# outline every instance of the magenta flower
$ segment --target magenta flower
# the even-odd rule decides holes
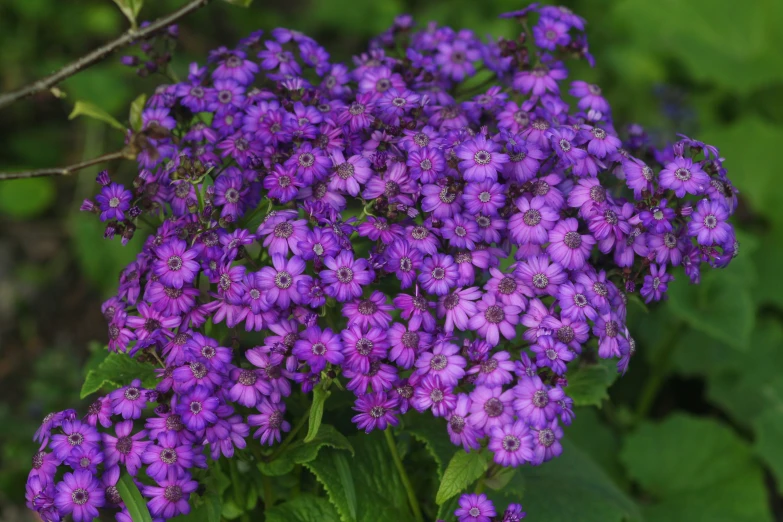
[[[543,199],[535,198],[531,201],[523,197],[517,201],[517,207],[520,212],[513,214],[509,220],[509,229],[512,239],[519,245],[532,243],[542,245],[549,241],[549,231],[553,228],[560,218],[559,214],[547,205]]]
[[[468,319],[477,313],[477,308],[475,302],[481,298],[482,294],[480,290],[476,287],[470,287],[468,288],[456,290],[450,294],[441,297],[438,302],[438,317],[445,317],[445,321],[443,326],[444,330],[449,333],[453,332],[455,328],[462,331],[468,330]]]
[[[285,405],[281,403],[274,403],[264,399],[258,407],[259,414],[248,415],[248,425],[259,427],[252,437],[259,438],[261,444],[273,445],[276,442],[280,442],[281,438],[281,432],[287,432],[291,430],[291,424],[284,420]]]
[[[376,429],[385,430],[389,426],[396,426],[399,422],[396,416],[397,410],[397,399],[393,397],[389,398],[384,392],[375,392],[377,393],[368,394],[357,397],[353,410],[360,412],[352,418],[352,422],[356,423],[358,428],[364,430],[367,434]]]
[[[488,448],[494,452],[494,461],[502,466],[511,467],[517,467],[527,462],[531,462],[534,457],[533,448],[533,439],[528,426],[521,420],[501,426],[495,427],[491,430]]]
[[[195,491],[198,487],[198,482],[192,480],[188,474],[178,478],[174,475],[169,475],[166,479],[159,482],[159,486],[152,486],[146,485],[142,487],[142,492],[144,496],[151,499],[147,504],[152,515],[156,517],[172,518],[177,515],[189,513],[191,508],[188,502],[191,493]]]
[[[489,500],[485,494],[463,494],[458,501],[459,507],[454,513],[458,518],[458,522],[491,522],[496,513],[493,503]]]
[[[327,294],[342,302],[358,297],[362,294],[362,286],[370,283],[374,277],[374,273],[369,267],[367,260],[362,258],[355,260],[353,254],[349,251],[342,251],[336,258],[328,257],[324,259],[324,265],[328,268],[319,274],[322,282],[326,285],[324,289]]]
[[[668,283],[675,278],[671,275],[666,273],[666,265],[657,266],[653,263],[650,267],[650,274],[645,276],[644,280],[644,284],[640,292],[646,303],[653,301],[660,301],[666,292],[668,287]]]
[[[419,411],[431,410],[432,414],[437,417],[442,417],[447,415],[456,405],[456,398],[453,393],[452,388],[443,383],[438,376],[425,376],[422,381],[419,387],[415,389],[412,405]]]
[[[542,336],[538,338],[536,343],[532,345],[530,349],[537,356],[536,362],[539,367],[549,367],[558,375],[563,375],[566,370],[566,363],[574,359],[575,354],[571,352],[565,344],[550,336]]]
[[[550,244],[547,248],[547,252],[555,262],[567,269],[575,270],[581,268],[585,263],[596,241],[590,234],[582,235],[577,232],[579,224],[575,218],[567,218],[556,225],[549,233],[549,238]]]
[[[255,275],[259,287],[265,291],[267,300],[283,308],[287,308],[291,302],[299,304],[302,300],[302,296],[297,290],[297,284],[303,277],[302,275],[306,267],[305,263],[297,256],[288,259],[278,254],[273,254],[272,259],[273,267],[264,267]]]
[[[419,356],[415,363],[417,374],[424,376],[438,376],[443,384],[447,386],[456,386],[461,378],[465,375],[466,360],[460,355],[460,349],[457,345],[446,342],[437,342],[431,351],[426,351]]]
[[[141,466],[141,457],[150,441],[144,440],[147,436],[146,430],[142,430],[132,436],[131,433],[134,427],[132,420],[127,420],[116,424],[115,429],[117,437],[112,436],[106,433],[102,434],[102,439],[104,447],[106,465],[109,466],[119,463],[123,464],[131,475],[135,475]]]
[[[688,234],[697,238],[697,242],[701,245],[710,246],[716,243],[720,245],[725,245],[731,237],[733,240],[732,230],[730,226],[726,221],[730,215],[727,208],[721,201],[712,201],[704,199],[700,201],[688,224]]]
[[[103,507],[105,500],[104,494],[97,479],[88,470],[78,470],[72,473],[65,473],[63,481],[57,484],[54,505],[62,515],[72,515],[75,522],[89,522],[99,516],[98,508]]]
[[[442,296],[447,294],[452,287],[456,285],[456,281],[458,276],[458,270],[453,257],[446,254],[435,254],[424,260],[421,272],[418,277],[418,281],[426,291],[432,294]]]
[[[710,182],[710,178],[701,168],[700,164],[693,162],[690,158],[676,157],[672,162],[668,163],[660,173],[659,178],[660,187],[673,190],[678,199],[684,197],[686,193],[697,195],[702,194],[708,189]]]
[[[503,165],[509,161],[509,155],[500,152],[500,146],[496,143],[487,139],[484,135],[478,135],[477,137],[459,146],[455,151],[458,158],[461,159],[459,166],[462,171],[466,181],[476,181],[480,182],[486,179],[497,180],[497,172]]]
[[[368,299],[361,299],[346,303],[343,307],[342,314],[348,319],[347,324],[348,327],[357,326],[364,328],[378,327],[379,328],[387,328],[391,320],[390,312],[394,310],[394,306],[386,304],[386,295],[376,289]]]
[[[546,387],[538,376],[522,376],[517,385],[513,388],[515,398],[513,405],[515,411],[521,420],[528,422],[531,426],[543,428],[550,421],[554,419],[559,410],[558,402],[566,396],[560,387]]]
[[[299,360],[308,364],[312,372],[320,372],[325,368],[327,363],[338,365],[342,363],[344,359],[342,344],[338,335],[328,328],[322,330],[317,326],[312,326],[306,330],[303,334],[304,339],[297,340],[294,345],[293,353]]]
[[[513,339],[516,334],[515,327],[519,322],[519,316],[522,310],[519,306],[504,304],[496,299],[493,294],[485,294],[477,304],[477,314],[471,317],[468,322],[469,329],[476,330],[478,335],[485,339],[491,346],[495,346],[499,343],[501,334],[507,339]]]
[[[493,428],[505,425],[511,423],[514,417],[514,412],[512,407],[513,395],[513,390],[503,391],[502,387],[493,387],[477,386],[470,395],[471,402],[470,415],[467,421],[478,430],[484,430],[485,433],[490,433]]]

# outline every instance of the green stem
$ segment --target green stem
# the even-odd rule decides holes
[[[293,441],[297,434],[308,420],[309,418],[309,407],[304,416],[299,419],[294,427],[289,433],[286,438],[282,443],[266,460],[268,462],[275,460]]]
[[[672,327],[668,336],[664,339],[663,343],[657,351],[657,355],[652,363],[652,369],[650,377],[646,381],[639,398],[637,405],[635,418],[637,422],[646,417],[649,413],[660,390],[664,382],[669,369],[671,356],[674,350],[677,340],[684,329],[685,323],[679,322]]]
[[[274,496],[272,488],[272,483],[270,477],[263,475],[263,495],[265,507],[265,510],[271,508],[274,502]]]
[[[485,486],[486,473],[482,475],[479,477],[475,490],[475,494],[479,494],[484,492]]]
[[[414,490],[398,452],[395,440],[390,427],[388,427],[384,432],[386,440],[401,479],[406,490],[409,502],[413,511],[414,516],[417,522],[424,522],[423,516]]]

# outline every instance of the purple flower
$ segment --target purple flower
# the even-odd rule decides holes
[[[121,221],[125,219],[125,213],[130,207],[130,203],[133,197],[130,191],[125,189],[123,185],[112,183],[102,188],[100,193],[95,197],[100,207],[100,217],[101,221],[106,221],[114,219]]]
[[[258,407],[259,414],[248,415],[248,425],[259,427],[252,437],[260,439],[260,443],[271,445],[281,440],[281,432],[288,432],[291,428],[290,424],[284,418],[285,408],[284,404],[270,402],[264,398]]]
[[[385,430],[389,426],[395,426],[399,423],[396,416],[397,410],[397,399],[393,397],[389,398],[383,391],[370,394],[362,395],[357,398],[353,409],[359,413],[352,418],[352,422],[356,423],[358,428],[364,430],[367,434],[376,429]]]
[[[412,296],[405,294],[400,294],[393,299],[393,303],[396,308],[400,309],[402,318],[409,321],[409,330],[418,330],[423,327],[423,330],[429,332],[433,330],[435,326],[435,319],[432,314],[431,309],[435,308],[435,304],[420,295]]]
[[[394,310],[394,306],[386,304],[386,295],[381,292],[376,290],[366,299],[357,300],[347,303],[343,306],[342,313],[348,320],[347,324],[349,328],[353,326],[358,326],[362,328],[378,327],[379,328],[387,328],[391,320],[390,312]]]
[[[121,415],[124,419],[135,419],[139,418],[147,402],[144,393],[145,389],[141,388],[141,381],[135,378],[129,386],[112,391],[109,395],[111,402],[113,414]]]
[[[448,294],[451,288],[456,285],[458,274],[457,267],[452,256],[445,254],[435,254],[424,260],[421,272],[418,277],[418,281],[426,291],[432,294],[442,296]]]
[[[272,257],[273,267],[264,267],[256,275],[256,279],[260,288],[266,292],[266,297],[269,302],[275,303],[281,308],[287,308],[291,302],[301,303],[303,297],[297,290],[297,284],[305,276],[301,276],[307,266],[297,255],[287,260],[284,256],[275,253]]]
[[[556,81],[567,78],[567,71],[558,63],[554,63],[549,66],[543,65],[539,65],[528,71],[519,71],[514,77],[512,86],[516,89],[525,94],[530,93],[535,96],[540,96],[548,92],[555,94],[559,94],[559,88]]]
[[[710,246],[716,243],[720,245],[725,245],[730,238],[733,239],[732,229],[726,221],[730,215],[724,203],[717,201],[712,201],[704,199],[700,201],[688,224],[688,234],[697,238],[698,245]]]
[[[537,256],[527,259],[525,263],[520,263],[517,270],[525,284],[525,288],[533,292],[531,295],[541,295],[546,294],[553,295],[557,295],[559,285],[566,281],[568,276],[564,273],[561,265],[555,262],[552,262],[548,256]]]
[[[147,436],[147,432],[142,430],[135,434],[131,435],[134,426],[132,420],[127,420],[116,424],[115,429],[117,437],[112,436],[106,433],[102,434],[102,439],[104,446],[106,466],[112,466],[118,462],[123,464],[131,475],[136,475],[136,473],[141,466],[141,457],[150,441],[144,440]]]
[[[50,446],[55,456],[58,460],[62,461],[69,457],[77,447],[82,447],[83,450],[88,450],[97,446],[101,438],[96,429],[77,420],[67,420],[62,421],[62,434],[57,434],[52,436]]]
[[[456,445],[462,445],[465,451],[469,451],[472,449],[479,449],[481,446],[478,441],[481,432],[475,429],[468,421],[471,402],[468,396],[464,394],[460,394],[457,398],[456,405],[447,416],[447,429],[451,442]]]
[[[595,244],[595,239],[590,235],[580,235],[577,231],[579,224],[575,218],[567,218],[556,225],[549,233],[549,238],[550,244],[547,248],[547,252],[555,262],[567,269],[576,270],[581,268],[585,264],[586,260]]]
[[[575,355],[568,348],[565,344],[550,336],[540,336],[536,343],[531,346],[531,351],[537,355],[536,363],[540,367],[549,367],[558,375],[563,375],[566,370],[566,363],[574,359]]]
[[[661,187],[673,190],[676,196],[680,198],[684,197],[686,193],[698,195],[703,193],[708,189],[710,182],[709,176],[703,171],[698,163],[694,163],[690,158],[677,157],[671,162],[667,163],[664,169],[660,172],[659,181]]]
[[[64,461],[76,471],[81,469],[86,470],[93,474],[97,474],[97,466],[103,462],[104,458],[104,454],[98,447],[91,447],[86,449],[80,445],[72,451],[70,456]]]
[[[153,516],[168,519],[180,514],[188,514],[191,508],[188,502],[191,493],[195,491],[198,487],[198,482],[192,480],[190,476],[186,474],[180,477],[176,477],[176,475],[170,475],[164,480],[158,482],[159,486],[150,486],[146,485],[142,487],[142,492],[144,496],[151,499],[147,504]]]
[[[193,466],[194,460],[193,447],[189,444],[183,444],[173,432],[162,433],[158,440],[158,444],[150,443],[141,456],[142,461],[149,466],[146,469],[147,474],[159,483],[164,481],[172,472],[176,476],[181,477],[185,475],[185,471]]]
[[[608,113],[610,108],[606,99],[601,96],[602,92],[599,86],[582,81],[573,81],[569,93],[573,96],[579,98],[578,107],[583,110],[592,110],[604,114]]]
[[[313,326],[304,331],[304,339],[299,340],[294,344],[293,353],[299,360],[308,364],[312,372],[321,372],[326,366],[327,362],[336,365],[342,364],[344,357],[342,344],[338,335],[328,328],[322,330],[317,326]]]
[[[513,422],[514,412],[512,407],[513,395],[513,390],[503,391],[502,387],[493,387],[477,386],[470,395],[471,402],[470,415],[468,418],[468,422],[477,429],[482,430],[486,433],[491,432],[492,428],[501,426]]]
[[[447,386],[456,386],[459,381],[465,374],[466,361],[463,357],[459,355],[460,350],[458,346],[454,344],[446,342],[437,342],[431,351],[427,351],[421,354],[415,363],[418,374],[423,375],[438,376],[443,384]]]
[[[518,420],[512,423],[492,428],[489,441],[488,448],[494,452],[494,461],[502,466],[511,467],[517,467],[527,462],[529,462],[534,458],[533,449],[533,439],[528,425],[521,420]]]
[[[98,517],[98,509],[104,505],[105,501],[104,494],[97,479],[88,470],[78,470],[72,473],[65,473],[63,481],[57,484],[54,505],[62,515],[72,515],[75,522],[89,522]]]
[[[565,396],[560,387],[546,387],[538,376],[522,376],[514,389],[514,398],[513,407],[520,419],[524,420],[534,427],[539,428],[545,427],[547,423],[553,419],[559,410],[558,401],[562,400]]]
[[[446,317],[442,328],[447,332],[452,332],[455,328],[459,330],[464,331],[469,328],[468,322],[469,318],[476,314],[478,310],[475,303],[482,295],[481,291],[476,287],[470,287],[468,288],[456,290],[450,294],[441,297],[438,302],[438,313],[439,317]]]
[[[456,405],[456,399],[450,386],[445,385],[438,376],[428,376],[424,377],[420,385],[415,390],[412,405],[419,411],[431,410],[433,415],[437,417],[446,416]]]
[[[219,399],[213,395],[208,387],[197,385],[189,394],[185,395],[177,406],[176,411],[181,417],[182,421],[188,429],[198,433],[202,431],[207,425],[215,422],[218,418],[215,411],[219,405]]]
[[[486,179],[497,180],[497,172],[502,165],[509,161],[509,155],[499,152],[500,146],[496,143],[487,139],[482,135],[478,135],[477,137],[459,146],[454,152],[460,160],[459,166],[462,171],[466,181],[476,181],[481,182]]]
[[[675,278],[666,272],[666,265],[657,266],[653,263],[650,267],[650,274],[645,276],[644,280],[644,284],[641,290],[641,295],[645,298],[645,302],[649,303],[654,300],[659,301],[667,291],[668,283]]]
[[[326,285],[324,289],[327,294],[342,302],[358,297],[362,294],[362,286],[370,283],[375,277],[366,260],[362,258],[355,260],[352,252],[343,250],[336,258],[330,257],[324,258],[324,265],[328,268],[319,274],[322,281]]]
[[[485,494],[463,494],[458,501],[459,507],[454,513],[458,518],[458,522],[491,522],[496,513],[493,503],[489,500]]]
[[[531,201],[523,197],[517,201],[517,207],[521,213],[516,213],[509,219],[509,229],[513,240],[519,245],[532,243],[542,245],[548,242],[549,238],[549,231],[553,228],[560,218],[559,214],[547,205],[543,199],[535,198]]]
[[[371,328],[364,330],[355,326],[343,330],[341,334],[343,341],[343,353],[347,367],[360,372],[368,372],[370,368],[370,362],[385,357],[388,347],[387,337],[384,331],[379,328]]]
[[[507,339],[513,339],[515,336],[515,325],[519,323],[519,316],[522,311],[520,307],[513,305],[504,304],[496,299],[493,294],[485,294],[477,305],[477,314],[471,317],[468,322],[469,328],[477,331],[477,334],[486,340],[490,345],[495,346],[500,342],[500,333]]]
[[[228,396],[230,400],[247,407],[252,407],[259,403],[263,398],[272,392],[272,386],[264,379],[261,371],[257,370],[241,368],[233,368],[229,375],[233,384],[228,392]]]
[[[403,369],[408,369],[413,366],[417,354],[428,348],[431,344],[432,339],[431,335],[423,331],[407,330],[404,325],[395,322],[388,331],[388,340],[391,347],[389,354],[390,361],[396,362],[399,367]]]
[[[557,46],[565,46],[569,43],[570,39],[568,34],[569,26],[559,21],[545,17],[541,17],[539,21],[533,28],[533,35],[537,46],[543,49],[551,50],[555,50]]]

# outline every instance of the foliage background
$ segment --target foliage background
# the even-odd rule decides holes
[[[749,0],[739,5],[729,0],[570,0],[561,2],[588,19],[589,42],[598,62],[596,69],[580,68],[573,76],[600,84],[615,109],[617,122],[641,122],[661,143],[679,131],[719,147],[742,198],[735,224],[740,230],[741,254],[728,269],[705,276],[701,287],[691,287],[682,275],[672,286],[670,302],[651,311],[633,301],[628,315],[639,350],[626,377],[615,382],[600,407],[582,407],[566,437],[588,463],[554,462],[527,476],[525,505],[534,520],[622,520],[629,514],[592,503],[601,492],[591,474],[580,487],[581,473],[592,466],[615,482],[610,488],[637,501],[645,520],[761,522],[783,519],[783,276],[783,210],[777,154],[783,141],[783,1]],[[43,416],[51,410],[82,406],[78,397],[86,363],[107,337],[98,304],[114,290],[118,270],[133,257],[139,238],[126,248],[103,240],[101,226],[77,212],[80,201],[94,192],[95,168],[66,179],[40,179],[0,183],[0,521],[33,520],[23,507],[23,486],[33,451],[32,434]],[[253,29],[286,26],[309,33],[342,60],[361,50],[367,38],[387,27],[395,15],[410,11],[420,23],[433,20],[485,34],[513,36],[516,26],[495,16],[524,4],[509,0],[311,0],[257,1],[246,11],[217,1],[181,22],[175,69],[182,75],[191,60],[204,60],[208,50],[222,44],[230,46]],[[87,119],[66,120],[75,100],[90,100],[123,121],[136,94],[152,91],[162,78],[139,78],[118,63],[118,55],[62,84],[65,100],[42,94],[5,110],[0,119],[0,170],[36,168],[74,163],[121,147],[122,135],[105,124]],[[0,90],[10,90],[50,72],[125,30],[126,22],[111,0],[2,0],[0,8]],[[161,0],[145,5],[141,18],[151,19],[177,8],[183,1]],[[115,164],[112,169],[129,184],[133,165]],[[568,493],[566,506],[546,501]]]

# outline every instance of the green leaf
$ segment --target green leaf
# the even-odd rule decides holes
[[[117,489],[128,510],[129,515],[134,522],[152,522],[152,518],[147,508],[147,505],[139,490],[131,477],[127,473],[123,472],[117,484]]]
[[[775,477],[778,489],[778,492],[783,492],[783,447],[780,446],[783,439],[783,415],[778,407],[766,411],[756,419],[754,425],[756,434],[755,451],[763,460],[771,470]]]
[[[141,130],[143,124],[141,115],[147,99],[147,94],[140,94],[131,104],[129,114],[129,120],[131,127],[131,129],[137,132]]]
[[[527,512],[535,514],[536,519],[551,522],[638,522],[643,520],[635,503],[622,492],[598,465],[584,452],[566,439],[563,442],[563,451],[562,455],[540,466],[519,468],[518,475],[513,481],[523,480],[525,485],[524,507]]]
[[[431,415],[424,415],[412,413],[405,416],[404,432],[408,433],[416,439],[423,443],[429,453],[435,461],[437,465],[438,480],[442,480],[446,468],[454,452],[454,446],[450,441],[447,435],[446,424],[442,420]]]
[[[304,439],[304,442],[310,442],[315,438],[319,430],[319,429],[323,415],[325,401],[330,396],[331,392],[325,389],[321,386],[316,386],[313,391],[313,396],[312,403],[309,414],[308,432]]]
[[[407,495],[394,465],[382,434],[373,433],[368,435],[362,434],[351,438],[350,442],[355,450],[355,457],[348,460],[346,452],[327,447],[322,449],[315,460],[303,464],[324,486],[331,501],[343,522],[407,522],[412,520],[408,505]]]
[[[136,27],[137,16],[142,7],[144,0],[113,0],[123,14],[129,21],[132,27]]]
[[[486,453],[475,451],[467,452],[463,450],[458,450],[451,459],[445,471],[436,496],[436,503],[439,505],[461,492],[476,480],[487,470],[489,463],[489,458]]]
[[[325,446],[340,450],[348,450],[353,457],[354,451],[348,439],[329,424],[321,424],[317,436],[309,442],[298,441],[291,444],[287,450],[271,462],[261,462],[258,466],[259,471],[268,476],[279,476],[289,473],[296,464],[303,464],[314,460],[318,455],[319,450]]]
[[[247,8],[251,5],[253,0],[223,0],[227,3],[241,7]]]
[[[650,522],[673,522],[697,520],[730,520],[734,522],[765,522],[771,520],[762,470],[754,458],[749,446],[727,427],[714,420],[675,414],[660,423],[644,423],[626,439],[620,455],[630,475],[655,501],[644,507],[645,519]]]
[[[307,494],[302,494],[294,499],[273,507],[265,511],[265,520],[268,522],[339,522],[340,518],[333,505],[326,499]]]
[[[95,369],[89,371],[82,387],[80,397],[83,398],[106,387],[115,389],[128,384],[135,379],[140,379],[144,388],[154,388],[157,382],[157,378],[152,365],[140,362],[126,354],[114,353],[109,353],[102,363]]]
[[[575,406],[596,406],[600,407],[603,401],[608,398],[608,389],[616,379],[618,375],[614,362],[610,360],[608,364],[602,361],[601,363],[587,366],[583,366],[569,372],[568,377],[568,385],[566,389],[568,396],[572,398]]]
[[[81,101],[77,101],[75,104],[73,109],[68,118],[73,119],[79,116],[85,116],[102,121],[124,132],[126,130],[123,125],[107,112],[95,105],[89,102]]]
[[[2,190],[0,190],[0,214],[5,214],[17,219],[31,218],[41,214],[49,208],[55,199],[55,187],[52,179],[41,177],[2,181]]]

